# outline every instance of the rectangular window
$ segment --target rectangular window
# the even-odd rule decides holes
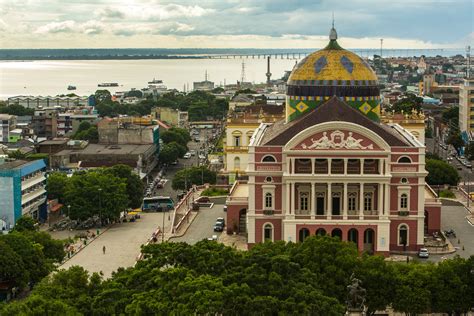
[[[372,195],[370,192],[369,194],[365,194],[364,199],[364,211],[372,211]]]
[[[309,210],[308,209],[308,196],[305,192],[304,194],[301,194],[300,199],[300,210],[305,211]]]
[[[355,211],[356,209],[356,197],[354,196],[349,196],[348,199],[348,210],[351,211]]]
[[[239,147],[240,145],[240,136],[234,136],[234,145],[235,147]]]
[[[266,193],[265,198],[265,207],[268,208],[272,208],[272,194],[270,193]]]

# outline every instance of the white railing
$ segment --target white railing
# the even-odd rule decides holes
[[[28,189],[36,184],[41,183],[41,182],[46,180],[46,179],[43,173],[37,173],[39,174],[35,176],[25,180],[21,182],[22,188],[22,190]]]

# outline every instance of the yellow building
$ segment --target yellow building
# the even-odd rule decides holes
[[[164,122],[172,126],[177,127],[186,128],[188,125],[188,112],[184,111],[180,111],[176,109],[164,107],[157,107],[152,109],[152,115],[154,118]]]
[[[461,132],[467,132],[469,133],[474,130],[474,79],[465,79],[463,83],[460,87],[459,94],[459,123]]]
[[[244,175],[247,168],[248,160],[248,148],[255,129],[259,127],[261,123],[265,123],[274,122],[284,118],[284,108],[280,106],[269,105],[255,106],[250,105],[245,107],[244,112],[233,112],[227,117],[226,132],[226,136],[224,140],[224,152],[225,156],[224,163],[224,173],[228,175],[230,182],[234,181],[236,175]]]
[[[398,124],[411,133],[417,140],[423,144],[425,144],[425,115],[421,112],[413,111],[410,113],[401,113],[385,112],[382,108],[381,117],[381,122],[387,124],[389,123]]]

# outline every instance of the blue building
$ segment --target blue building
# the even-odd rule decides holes
[[[46,167],[44,160],[27,161],[19,160],[8,162],[0,165],[0,230],[10,230],[21,216],[28,215],[40,221],[44,221],[47,217],[46,188],[46,179],[45,175]]]

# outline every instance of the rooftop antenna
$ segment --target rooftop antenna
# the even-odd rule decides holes
[[[466,75],[467,79],[470,79],[470,61],[471,57],[470,56],[470,52],[471,48],[469,44],[466,48],[467,65]]]
[[[245,63],[243,60],[242,64],[241,77],[241,83],[245,82]]]
[[[334,11],[332,14],[332,28],[331,28],[329,37],[331,41],[333,40],[337,40],[337,33],[334,26]]]
[[[382,56],[383,42],[383,38],[381,38],[380,41],[380,57],[382,60]]]

